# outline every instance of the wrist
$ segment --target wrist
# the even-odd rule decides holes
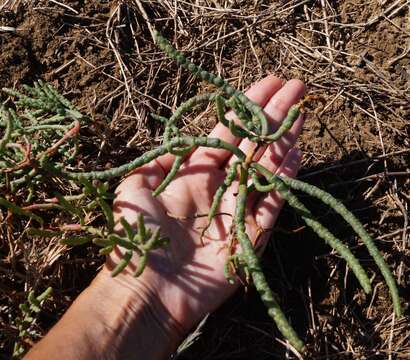
[[[171,355],[175,351],[185,335],[185,330],[170,314],[160,298],[141,282],[136,282],[131,285],[124,279],[124,275],[120,274],[113,279],[105,267],[99,274],[92,285],[95,293],[92,298],[103,300],[106,308],[103,315],[105,328],[111,333],[105,351],[111,351],[115,349],[118,358],[131,358],[161,359]]]
[[[205,305],[215,303],[214,299],[218,297],[220,292],[219,284],[215,282],[215,286],[208,286],[205,292],[203,288],[205,286],[199,281],[192,281],[189,285],[186,281],[190,276],[192,270],[188,267],[183,269],[178,268],[174,268],[172,261],[168,261],[168,255],[158,251],[156,254],[151,256],[148,264],[141,275],[137,277],[133,276],[133,272],[136,267],[136,264],[130,264],[114,278],[111,278],[111,272],[121,258],[121,254],[115,253],[107,258],[106,264],[102,272],[105,277],[109,278],[119,284],[125,289],[131,293],[135,293],[142,297],[144,302],[148,304],[152,302],[165,313],[168,320],[178,331],[179,335],[178,340],[182,341],[192,328],[203,319],[204,316],[216,309]],[[224,284],[230,287],[224,278]]]
[[[119,278],[112,278],[108,270],[103,269],[97,276],[89,287],[81,293],[64,315],[62,319],[52,328],[45,338],[35,345],[27,355],[27,359],[54,359],[63,358],[68,360],[75,359],[147,359],[151,360],[166,359],[176,350],[184,335],[178,324],[171,317],[159,299],[154,296],[146,289],[131,288]]]

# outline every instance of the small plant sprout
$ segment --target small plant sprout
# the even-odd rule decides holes
[[[208,215],[208,223],[212,222],[217,213],[223,195],[236,179],[239,183],[237,191],[235,212],[233,216],[233,240],[238,241],[240,246],[237,252],[229,255],[225,269],[227,280],[234,281],[236,272],[241,269],[249,276],[281,333],[296,350],[304,352],[304,344],[290,324],[269,286],[246,229],[245,212],[250,191],[264,192],[277,191],[302,218],[309,227],[345,260],[367,294],[372,291],[371,282],[366,272],[348,246],[335,236],[317,220],[301,201],[293,194],[292,190],[301,191],[323,202],[340,215],[360,237],[379,268],[389,288],[396,316],[401,317],[401,306],[395,279],[373,241],[359,221],[341,202],[317,187],[288,177],[275,175],[254,160],[255,151],[246,154],[236,146],[217,138],[182,135],[177,126],[178,120],[198,107],[214,103],[218,121],[230,130],[235,136],[248,139],[256,144],[256,148],[278,141],[290,129],[303,111],[304,101],[291,107],[285,119],[277,129],[272,129],[261,107],[253,102],[243,93],[237,90],[221,77],[213,74],[191,62],[158,33],[154,31],[155,42],[169,57],[198,77],[216,86],[217,91],[195,96],[179,106],[170,118],[152,115],[164,125],[163,144],[125,164],[108,170],[86,172],[74,169],[71,165],[77,150],[77,141],[80,125],[88,119],[81,115],[70,103],[49,85],[39,82],[32,87],[24,87],[25,94],[5,89],[9,95],[18,99],[16,103],[19,115],[11,109],[2,108],[0,124],[3,135],[0,141],[0,184],[2,188],[16,189],[20,186],[29,186],[35,192],[36,184],[49,177],[75,182],[83,189],[81,194],[66,196],[56,193],[54,202],[23,207],[0,197],[0,206],[7,208],[10,212],[37,221],[40,227],[44,224],[41,218],[33,214],[33,210],[56,207],[76,220],[57,229],[31,228],[32,233],[41,236],[60,234],[63,238],[62,242],[69,245],[77,245],[91,242],[101,247],[100,254],[108,254],[116,247],[122,248],[123,257],[111,274],[115,276],[126,268],[135,252],[139,257],[139,264],[134,275],[140,275],[149,261],[149,252],[164,246],[171,240],[160,236],[160,228],[154,229],[147,228],[141,213],[138,217],[137,226],[132,226],[123,217],[120,221],[124,232],[120,234],[114,230],[114,219],[110,204],[114,195],[108,192],[109,184],[102,182],[120,177],[167,153],[176,155],[171,171],[153,193],[153,197],[159,195],[172,181],[180,169],[185,155],[197,147],[224,149],[235,155],[238,160],[228,170],[225,179],[215,194]],[[106,226],[97,227],[87,224],[85,213],[96,209],[104,215]],[[237,115],[238,123],[227,119],[225,113],[229,108]],[[74,204],[79,201],[86,205],[80,208]],[[206,226],[201,235],[208,231]]]
[[[35,295],[33,291],[30,292],[26,303],[20,304],[19,308],[20,308],[22,315],[16,319],[16,324],[18,328],[18,340],[15,342],[13,350],[13,358],[17,358],[22,356],[26,351],[30,347],[26,345],[28,340],[32,341],[40,336],[35,328],[36,319],[39,314],[42,310],[42,306],[45,301],[49,298],[52,293],[52,288],[48,287],[44,292],[37,296]]]

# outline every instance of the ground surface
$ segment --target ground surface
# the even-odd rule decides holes
[[[374,278],[372,296],[365,297],[343,262],[315,237],[288,208],[284,209],[272,241],[263,258],[267,273],[287,315],[306,342],[312,359],[410,359],[409,290],[410,277],[408,212],[410,197],[409,156],[410,108],[410,4],[405,1],[253,1],[249,0],[159,1],[33,1],[30,5],[17,1],[4,0],[0,8],[0,83],[0,87],[17,87],[41,78],[54,85],[94,120],[91,127],[83,132],[82,160],[98,168],[117,165],[160,143],[162,129],[149,118],[150,111],[166,115],[185,99],[208,87],[168,60],[155,48],[149,35],[146,18],[180,49],[208,69],[220,73],[238,88],[243,89],[272,72],[285,79],[295,77],[306,81],[309,93],[324,97],[326,105],[319,115],[308,120],[299,144],[305,156],[300,177],[330,192],[342,200],[358,216],[377,243],[398,279],[406,319],[394,320],[386,287],[364,248],[348,228],[332,213],[308,199],[303,200],[337,235],[349,243]],[[78,293],[88,284],[103,261],[92,247],[72,249],[59,245],[58,240],[40,242],[21,237],[12,225],[3,221],[0,235],[0,353],[7,359],[18,334],[13,320],[19,313],[18,304],[26,300],[28,290],[54,287],[54,293],[38,323],[37,330],[42,335],[55,323]],[[281,339],[253,289],[240,292],[207,320],[196,342],[180,355],[180,359],[247,359],[295,358],[277,339]],[[205,112],[183,124],[185,133],[206,133],[214,123],[213,115]]]

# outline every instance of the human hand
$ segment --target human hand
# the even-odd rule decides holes
[[[147,226],[154,228],[160,227],[162,236],[170,237],[170,244],[166,248],[150,252],[147,265],[142,275],[135,279],[132,274],[138,265],[138,258],[133,258],[125,270],[115,278],[128,288],[143,294],[142,298],[159,300],[182,332],[186,332],[206,314],[214,310],[234,292],[240,282],[229,284],[224,275],[224,265],[232,249],[231,223],[235,207],[235,194],[238,184],[234,182],[224,195],[217,215],[207,230],[202,242],[201,235],[203,229],[207,224],[207,215],[215,191],[224,180],[227,168],[235,159],[229,152],[219,149],[197,148],[185,161],[175,178],[159,196],[154,198],[151,192],[158,186],[169,171],[175,158],[171,154],[165,155],[140,168],[124,180],[117,189],[114,207],[116,221],[123,217],[131,224],[136,224],[138,214],[142,212]],[[254,86],[246,93],[248,97],[263,107],[274,129],[284,119],[291,105],[297,102],[304,94],[304,86],[299,80],[292,80],[283,85],[282,81],[273,76],[268,76]],[[271,171],[289,176],[295,176],[299,167],[300,155],[293,147],[304,123],[302,117],[296,121],[291,130],[277,142],[259,150],[254,158]],[[248,200],[246,224],[248,233],[252,241],[257,241],[257,247],[263,250],[283,203],[275,192],[265,195],[253,196]],[[249,141],[236,138],[219,122],[209,136],[237,145],[244,153],[248,153],[256,146]],[[122,257],[121,249],[117,248],[113,255],[108,258],[106,266],[108,270],[112,270]],[[232,113],[226,117],[234,118]]]

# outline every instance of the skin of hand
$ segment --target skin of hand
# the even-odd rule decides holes
[[[162,236],[170,237],[170,244],[164,249],[160,249],[150,252],[146,268],[139,278],[133,276],[139,260],[135,256],[125,270],[113,279],[109,274],[123,255],[118,247],[107,259],[106,264],[88,288],[81,293],[62,318],[50,331],[27,355],[25,359],[164,359],[170,356],[190,330],[208,313],[220,306],[239,287],[239,281],[231,286],[224,277],[224,265],[228,255],[237,246],[232,242],[232,216],[234,212],[237,183],[233,183],[224,196],[219,210],[201,242],[201,231],[207,224],[207,216],[215,191],[223,181],[228,167],[235,160],[229,152],[220,149],[198,148],[188,155],[176,177],[159,197],[153,198],[152,191],[158,186],[169,171],[174,159],[172,155],[165,155],[138,169],[122,181],[116,191],[114,210],[116,221],[123,217],[131,224],[136,224],[138,213],[143,213],[147,227],[155,228],[160,227]],[[270,75],[251,87],[245,94],[263,108],[274,131],[283,120],[290,107],[303,97],[305,90],[303,83],[297,80],[291,80],[284,84],[279,78]],[[289,131],[277,142],[259,149],[253,157],[272,172],[295,177],[300,164],[300,152],[294,149],[295,142],[301,131],[304,120],[302,115]],[[247,231],[261,253],[282,206],[282,201],[276,192],[248,198],[246,222]],[[255,145],[248,141],[236,138],[223,125],[218,124],[209,135],[237,145],[247,155]],[[226,117],[236,120],[230,112]],[[262,236],[258,236],[262,228]]]

